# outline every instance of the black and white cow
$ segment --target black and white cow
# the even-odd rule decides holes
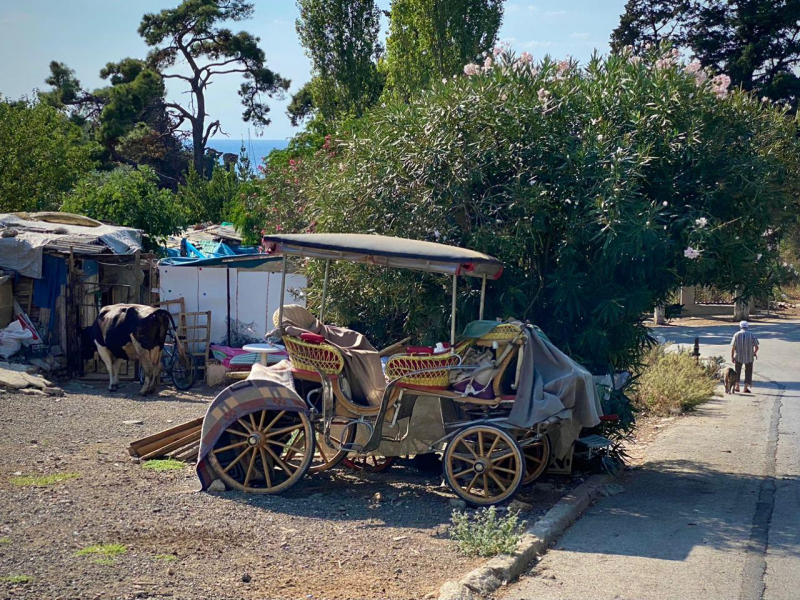
[[[116,391],[119,381],[119,371],[123,362],[127,360],[140,361],[145,375],[140,394],[147,394],[155,391],[161,376],[161,357],[166,335],[170,326],[174,327],[174,322],[170,313],[166,310],[133,304],[117,304],[104,307],[91,327],[83,328],[81,342],[83,358],[87,360],[94,356],[94,351],[98,352],[108,371],[110,379],[108,390]],[[181,342],[176,339],[176,344],[180,359],[185,361],[186,355]]]

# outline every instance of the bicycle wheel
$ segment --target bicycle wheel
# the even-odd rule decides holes
[[[195,372],[193,358],[187,354],[186,357],[186,364],[180,360],[180,356],[172,356],[171,363],[170,373],[173,383],[177,389],[184,391],[191,388],[195,379]],[[174,346],[172,351],[174,352]]]

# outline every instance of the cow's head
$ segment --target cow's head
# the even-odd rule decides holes
[[[81,356],[83,360],[90,360],[93,358],[96,351],[96,347],[92,333],[92,327],[83,327],[80,332],[80,344]]]

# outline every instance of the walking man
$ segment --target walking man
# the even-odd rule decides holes
[[[748,331],[748,321],[740,321],[740,330],[734,334],[731,343],[731,359],[735,366],[736,378],[735,392],[740,392],[740,384],[742,365],[745,367],[745,382],[744,393],[751,393],[753,367],[753,363],[757,356],[759,345],[758,340],[754,334]]]

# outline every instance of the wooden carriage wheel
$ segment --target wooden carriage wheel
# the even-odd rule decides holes
[[[310,473],[316,473],[325,471],[334,468],[343,461],[349,452],[345,450],[339,450],[327,444],[324,434],[321,430],[323,426],[321,422],[317,425],[321,428],[316,431],[316,439],[314,455],[309,470]],[[356,432],[354,427],[346,427],[340,424],[332,423],[331,426],[330,437],[332,441],[339,445],[343,443],[351,444]]]
[[[249,493],[276,494],[288,489],[297,483],[308,470],[314,455],[314,431],[305,413],[273,410],[257,410],[242,417],[225,429],[208,456],[209,463],[217,475],[228,487]]]
[[[346,459],[344,465],[353,470],[374,473],[381,473],[389,469],[396,462],[396,457],[389,457],[369,455],[363,455],[359,456],[355,455]]]
[[[447,482],[457,495],[471,505],[484,506],[500,503],[512,497],[520,486],[525,472],[525,459],[515,439],[503,429],[490,425],[473,425],[464,428],[455,435],[447,446],[443,455],[444,473]]]
[[[533,483],[546,469],[549,463],[551,454],[551,446],[549,438],[546,434],[542,434],[540,439],[528,445],[523,445],[522,449],[525,460],[525,472],[522,482],[523,486]],[[532,431],[527,431],[520,440],[521,442],[530,438],[537,434]]]

